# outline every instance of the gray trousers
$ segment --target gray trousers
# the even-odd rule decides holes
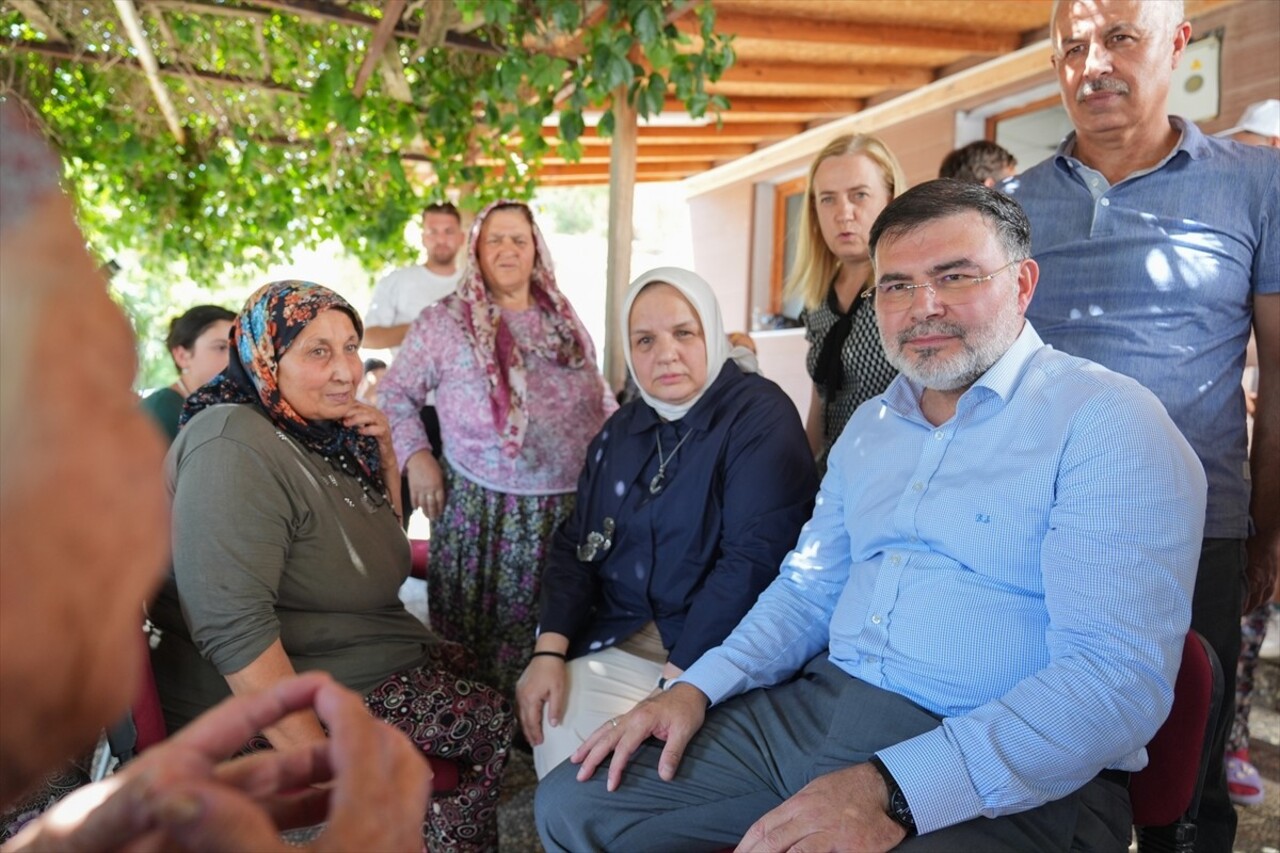
[[[656,773],[662,743],[652,739],[635,752],[617,791],[606,792],[607,762],[585,783],[575,781],[577,767],[567,762],[549,773],[537,789],[535,811],[539,833],[547,851],[630,853],[634,851],[712,851],[733,847],[757,819],[789,798],[817,776],[864,761],[876,751],[939,726],[941,720],[900,696],[850,677],[826,660],[825,651],[789,683],[772,689],[751,691],[711,710],[702,729],[694,736],[673,782],[663,782]],[[995,819],[980,818],[905,841],[898,849],[912,851],[980,851],[1127,850],[1131,835],[1131,811],[1125,786],[1097,778],[1075,794],[1021,814]]]

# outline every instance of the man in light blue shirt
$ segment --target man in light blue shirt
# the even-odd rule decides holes
[[[1207,514],[1197,584],[1193,597],[1192,624],[1213,646],[1223,666],[1225,711],[1212,750],[1214,758],[1199,815],[1198,850],[1230,851],[1236,822],[1220,760],[1231,723],[1241,614],[1270,599],[1280,559],[1280,192],[1280,152],[1204,136],[1194,123],[1167,113],[1171,76],[1192,33],[1179,1],[1059,0],[1052,21],[1053,59],[1066,109],[1075,128],[1053,156],[1005,184],[1033,222],[1033,256],[1041,268],[1041,282],[1026,314],[1047,343],[1137,379],[1156,394],[1200,458],[1208,479]],[[1259,360],[1258,407],[1251,453],[1248,447],[1242,375],[1251,328],[1256,331]]]
[[[1131,826],[1124,772],[1145,766],[1144,746],[1167,715],[1185,633],[1203,521],[1206,482],[1199,463],[1154,396],[1132,380],[1044,345],[1022,315],[1038,281],[1027,220],[1015,202],[987,187],[940,179],[915,188],[891,202],[872,228],[876,314],[887,357],[902,373],[883,394],[860,407],[834,447],[815,511],[777,578],[724,643],[704,655],[664,692],[598,730],[537,792],[537,823],[548,850],[714,849],[744,841],[744,849],[786,849],[794,844],[883,851],[903,842],[912,850],[1127,849]],[[607,777],[594,772],[612,751]]]

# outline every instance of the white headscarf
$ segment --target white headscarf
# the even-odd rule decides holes
[[[732,358],[744,373],[758,373],[758,365],[754,353],[744,347],[730,347],[724,328],[717,299],[709,284],[697,274],[683,268],[671,267],[659,267],[643,273],[632,282],[627,292],[621,313],[620,326],[626,363],[643,399],[666,421],[678,420],[688,413],[718,376],[725,362]],[[632,306],[639,293],[651,283],[666,283],[677,289],[690,303],[700,320],[705,340],[707,359],[706,382],[692,398],[680,404],[671,404],[652,397],[643,387],[636,376],[632,358],[629,322]]]

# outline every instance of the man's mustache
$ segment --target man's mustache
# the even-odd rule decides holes
[[[1081,102],[1090,96],[1099,93],[1109,93],[1123,95],[1129,94],[1129,86],[1124,81],[1111,77],[1102,77],[1092,80],[1086,80],[1077,92],[1076,98],[1077,102]]]
[[[940,335],[954,337],[962,339],[966,338],[966,331],[963,327],[945,322],[933,321],[926,321],[915,325],[899,333],[897,341],[900,348],[904,346],[911,340],[917,337]]]

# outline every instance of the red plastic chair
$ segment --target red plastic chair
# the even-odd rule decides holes
[[[427,576],[429,557],[429,540],[417,539],[410,539],[412,559],[410,576],[425,581]]]
[[[1130,796],[1140,853],[1189,853],[1195,848],[1196,820],[1209,762],[1212,737],[1221,714],[1223,678],[1220,664],[1213,650],[1195,630],[1188,632],[1174,689],[1174,701],[1170,715],[1147,747],[1149,762],[1146,768],[1130,777]]]

